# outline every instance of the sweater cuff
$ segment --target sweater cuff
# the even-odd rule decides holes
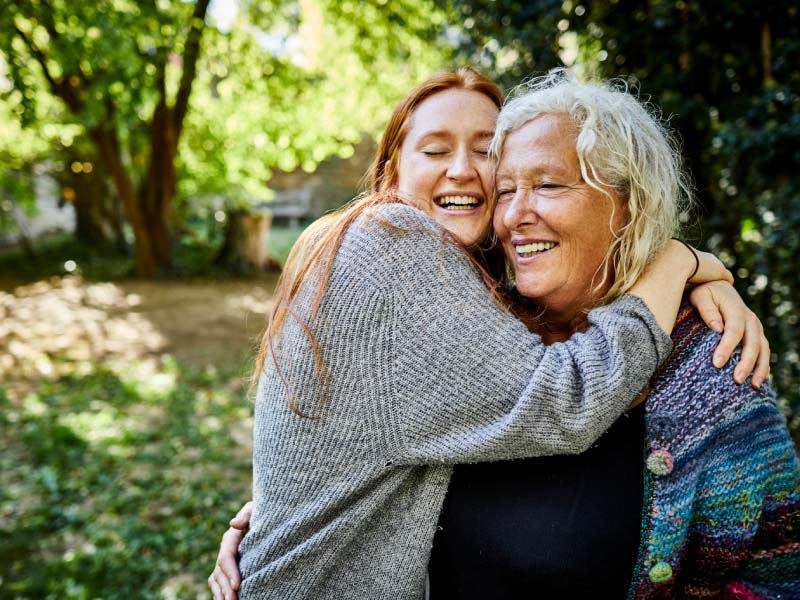
[[[603,310],[610,309],[621,315],[638,318],[646,325],[656,353],[657,365],[661,366],[671,354],[673,349],[673,343],[671,338],[661,327],[653,314],[644,301],[637,296],[626,293],[616,299],[608,305],[594,310]]]

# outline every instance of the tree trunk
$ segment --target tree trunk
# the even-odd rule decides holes
[[[268,242],[272,218],[272,214],[251,214],[241,211],[228,213],[228,222],[225,233],[225,238],[215,263],[237,272],[245,272],[275,270],[280,270],[280,264],[268,254]]]
[[[68,166],[81,160],[77,157],[71,156],[67,161],[66,176],[60,178],[63,197],[74,205],[76,216],[76,239],[82,243],[110,247],[122,251],[126,250],[121,220],[122,216],[118,210],[119,200],[113,188],[109,183],[108,175],[103,167],[102,163],[92,162],[90,171],[84,170],[75,174]],[[88,163],[80,163],[84,166]]]
[[[124,166],[114,132],[102,126],[91,130],[91,136],[97,145],[101,157],[111,176],[123,205],[127,219],[133,229],[136,242],[135,253],[136,270],[139,275],[146,278],[155,278],[159,273],[159,266],[154,253],[152,237],[149,230],[146,215],[143,214],[142,207],[134,190],[133,184]]]
[[[154,259],[160,270],[166,271],[172,268],[171,245],[172,236],[170,220],[177,179],[175,164],[177,153],[177,141],[172,112],[163,100],[156,108],[150,128],[150,141],[151,155],[141,194],[141,205],[151,237]]]

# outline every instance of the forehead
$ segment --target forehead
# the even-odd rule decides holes
[[[560,165],[564,168],[578,166],[576,143],[578,132],[577,127],[573,124],[568,115],[560,114],[546,114],[534,118],[506,136],[498,167],[498,176],[503,176],[508,170],[529,169],[542,167]]]
[[[489,134],[493,132],[497,115],[499,111],[493,101],[480,92],[462,89],[452,89],[437,93],[427,98],[416,107],[409,120],[409,136],[418,137],[432,133],[453,134]]]

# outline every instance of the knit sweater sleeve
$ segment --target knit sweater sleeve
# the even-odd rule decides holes
[[[763,478],[764,490],[763,501],[751,546],[741,572],[726,588],[735,597],[774,599],[800,598],[800,466],[795,448],[779,411],[775,409],[773,415],[776,423],[769,433],[773,433],[767,462],[759,473]],[[751,470],[752,456],[748,454],[739,456],[743,466],[742,471]],[[768,435],[767,429],[758,433],[763,438]],[[729,465],[735,469],[738,465]]]
[[[578,453],[589,447],[615,420],[647,382],[671,348],[671,342],[640,298],[626,296],[589,314],[590,327],[566,342],[548,345],[493,301],[467,257],[454,244],[445,242],[431,219],[416,209],[396,205],[380,215],[405,232],[392,236],[390,272],[381,275],[392,282],[389,311],[394,359],[391,380],[395,390],[380,408],[386,425],[388,454],[396,464],[447,463],[498,460],[551,454]]]

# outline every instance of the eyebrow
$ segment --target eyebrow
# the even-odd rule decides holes
[[[445,139],[452,137],[452,132],[445,130],[433,130],[425,133],[418,138],[418,143],[426,142],[430,140]],[[492,131],[481,131],[476,133],[475,138],[480,141],[493,138],[494,132]]]
[[[553,166],[546,163],[540,163],[535,165],[531,168],[525,169],[526,174],[529,174],[533,176],[540,176],[544,174],[551,174],[557,176],[565,176],[569,173],[568,169]],[[503,171],[497,171],[495,174],[495,180],[510,178],[514,176],[513,172]]]

